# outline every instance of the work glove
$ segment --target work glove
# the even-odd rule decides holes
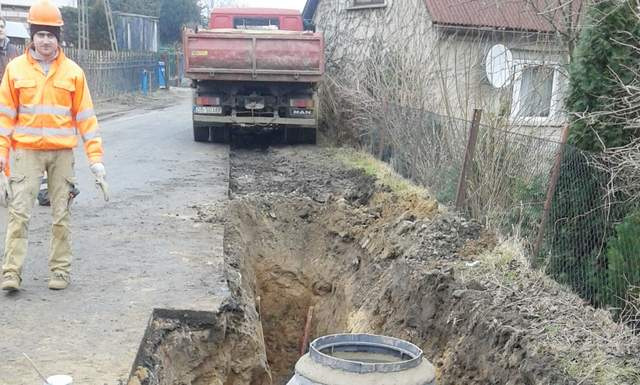
[[[97,188],[99,188],[103,195],[105,202],[109,202],[109,188],[107,183],[105,179],[106,177],[106,171],[104,165],[99,162],[91,165],[90,168],[95,177],[95,181]]]
[[[0,172],[0,206],[4,207],[8,207],[8,205],[12,198],[12,195],[10,187],[6,176],[4,172]]]

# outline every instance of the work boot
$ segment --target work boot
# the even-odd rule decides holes
[[[67,273],[55,272],[51,274],[48,286],[50,290],[62,290],[67,288],[70,283],[70,275]]]
[[[3,281],[1,286],[2,290],[10,291],[14,291],[19,290],[20,285],[21,283],[21,279],[17,274],[11,273],[6,273],[3,277]]]

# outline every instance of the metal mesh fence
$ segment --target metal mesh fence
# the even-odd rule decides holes
[[[156,73],[158,66],[159,58],[158,54],[149,52],[121,52],[86,50],[80,50],[72,48],[64,48],[65,55],[77,63],[85,72],[92,96],[95,100],[113,97],[125,93],[142,91],[144,81],[149,92],[158,88],[158,79]],[[23,51],[25,47],[18,47],[19,52]]]
[[[550,173],[555,156],[561,144],[552,140],[539,138],[486,125],[480,125],[476,151],[467,182],[467,196],[464,207],[471,216],[484,221],[494,228],[498,228],[502,233],[519,235],[525,242],[527,247],[531,247],[535,239],[542,214]]]
[[[637,202],[621,195],[609,196],[608,191],[609,173],[596,165],[598,161],[593,155],[581,151],[571,146],[566,146],[560,169],[559,176],[549,215],[550,222],[545,232],[541,258],[545,265],[546,271],[558,281],[571,287],[580,295],[594,305],[611,308],[616,314],[640,326],[640,211]]]
[[[166,67],[166,75],[170,85],[177,86],[181,85],[182,80],[184,77],[184,56],[181,52],[173,51],[169,51],[161,52],[160,56]]]
[[[422,185],[427,186],[438,200],[446,204],[452,203],[456,197],[456,189],[462,166],[468,134],[468,126],[465,121],[446,117],[422,110],[405,108],[400,106],[390,105],[383,115],[387,117],[384,122],[380,121],[368,131],[367,144],[370,151],[382,160],[389,162],[398,173]]]
[[[74,49],[66,49],[64,53],[82,67],[86,75],[92,95],[96,99],[103,99],[130,92],[141,91],[143,87],[144,77],[146,77],[147,89],[151,91],[159,88],[156,73],[159,59],[155,53],[135,52],[87,51],[82,51]]]
[[[621,318],[640,325],[640,206],[628,197],[607,195],[607,186],[611,177],[592,155],[556,141],[523,134],[488,125],[479,125],[474,155],[466,173],[466,192],[463,207],[464,212],[506,235],[518,235],[532,252],[540,229],[543,216],[547,215],[548,223],[542,234],[540,251],[531,257],[532,264],[542,268],[557,281],[570,287],[594,306],[609,308]],[[389,163],[401,174],[430,189],[440,202],[450,204],[455,201],[472,122],[455,119],[425,111],[392,105],[384,115],[385,119],[373,124],[365,141],[374,155]],[[547,203],[549,211],[544,210],[556,157],[559,165],[559,174],[553,195]]]

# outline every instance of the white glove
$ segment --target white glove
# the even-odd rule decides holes
[[[6,176],[3,171],[0,174],[0,206],[4,207],[8,207],[8,203],[12,200],[12,195],[11,190]]]
[[[108,202],[110,198],[109,191],[109,186],[105,180],[106,174],[105,166],[101,163],[95,163],[90,166],[91,172],[95,175],[95,179],[96,187],[102,192],[104,200]]]
[[[95,163],[90,166],[90,169],[94,175],[98,178],[105,178],[106,176],[106,171],[104,166],[103,163],[97,162],[99,163]]]

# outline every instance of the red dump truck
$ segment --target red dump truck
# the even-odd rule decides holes
[[[301,13],[294,10],[246,8],[219,8],[212,11],[208,29],[184,29],[183,38],[186,76],[191,79],[194,90],[193,107],[193,131],[195,141],[229,142],[232,134],[247,132],[276,131],[282,133],[284,141],[288,143],[315,143],[318,112],[317,86],[324,72],[324,43],[322,35],[311,30],[305,30]]]

